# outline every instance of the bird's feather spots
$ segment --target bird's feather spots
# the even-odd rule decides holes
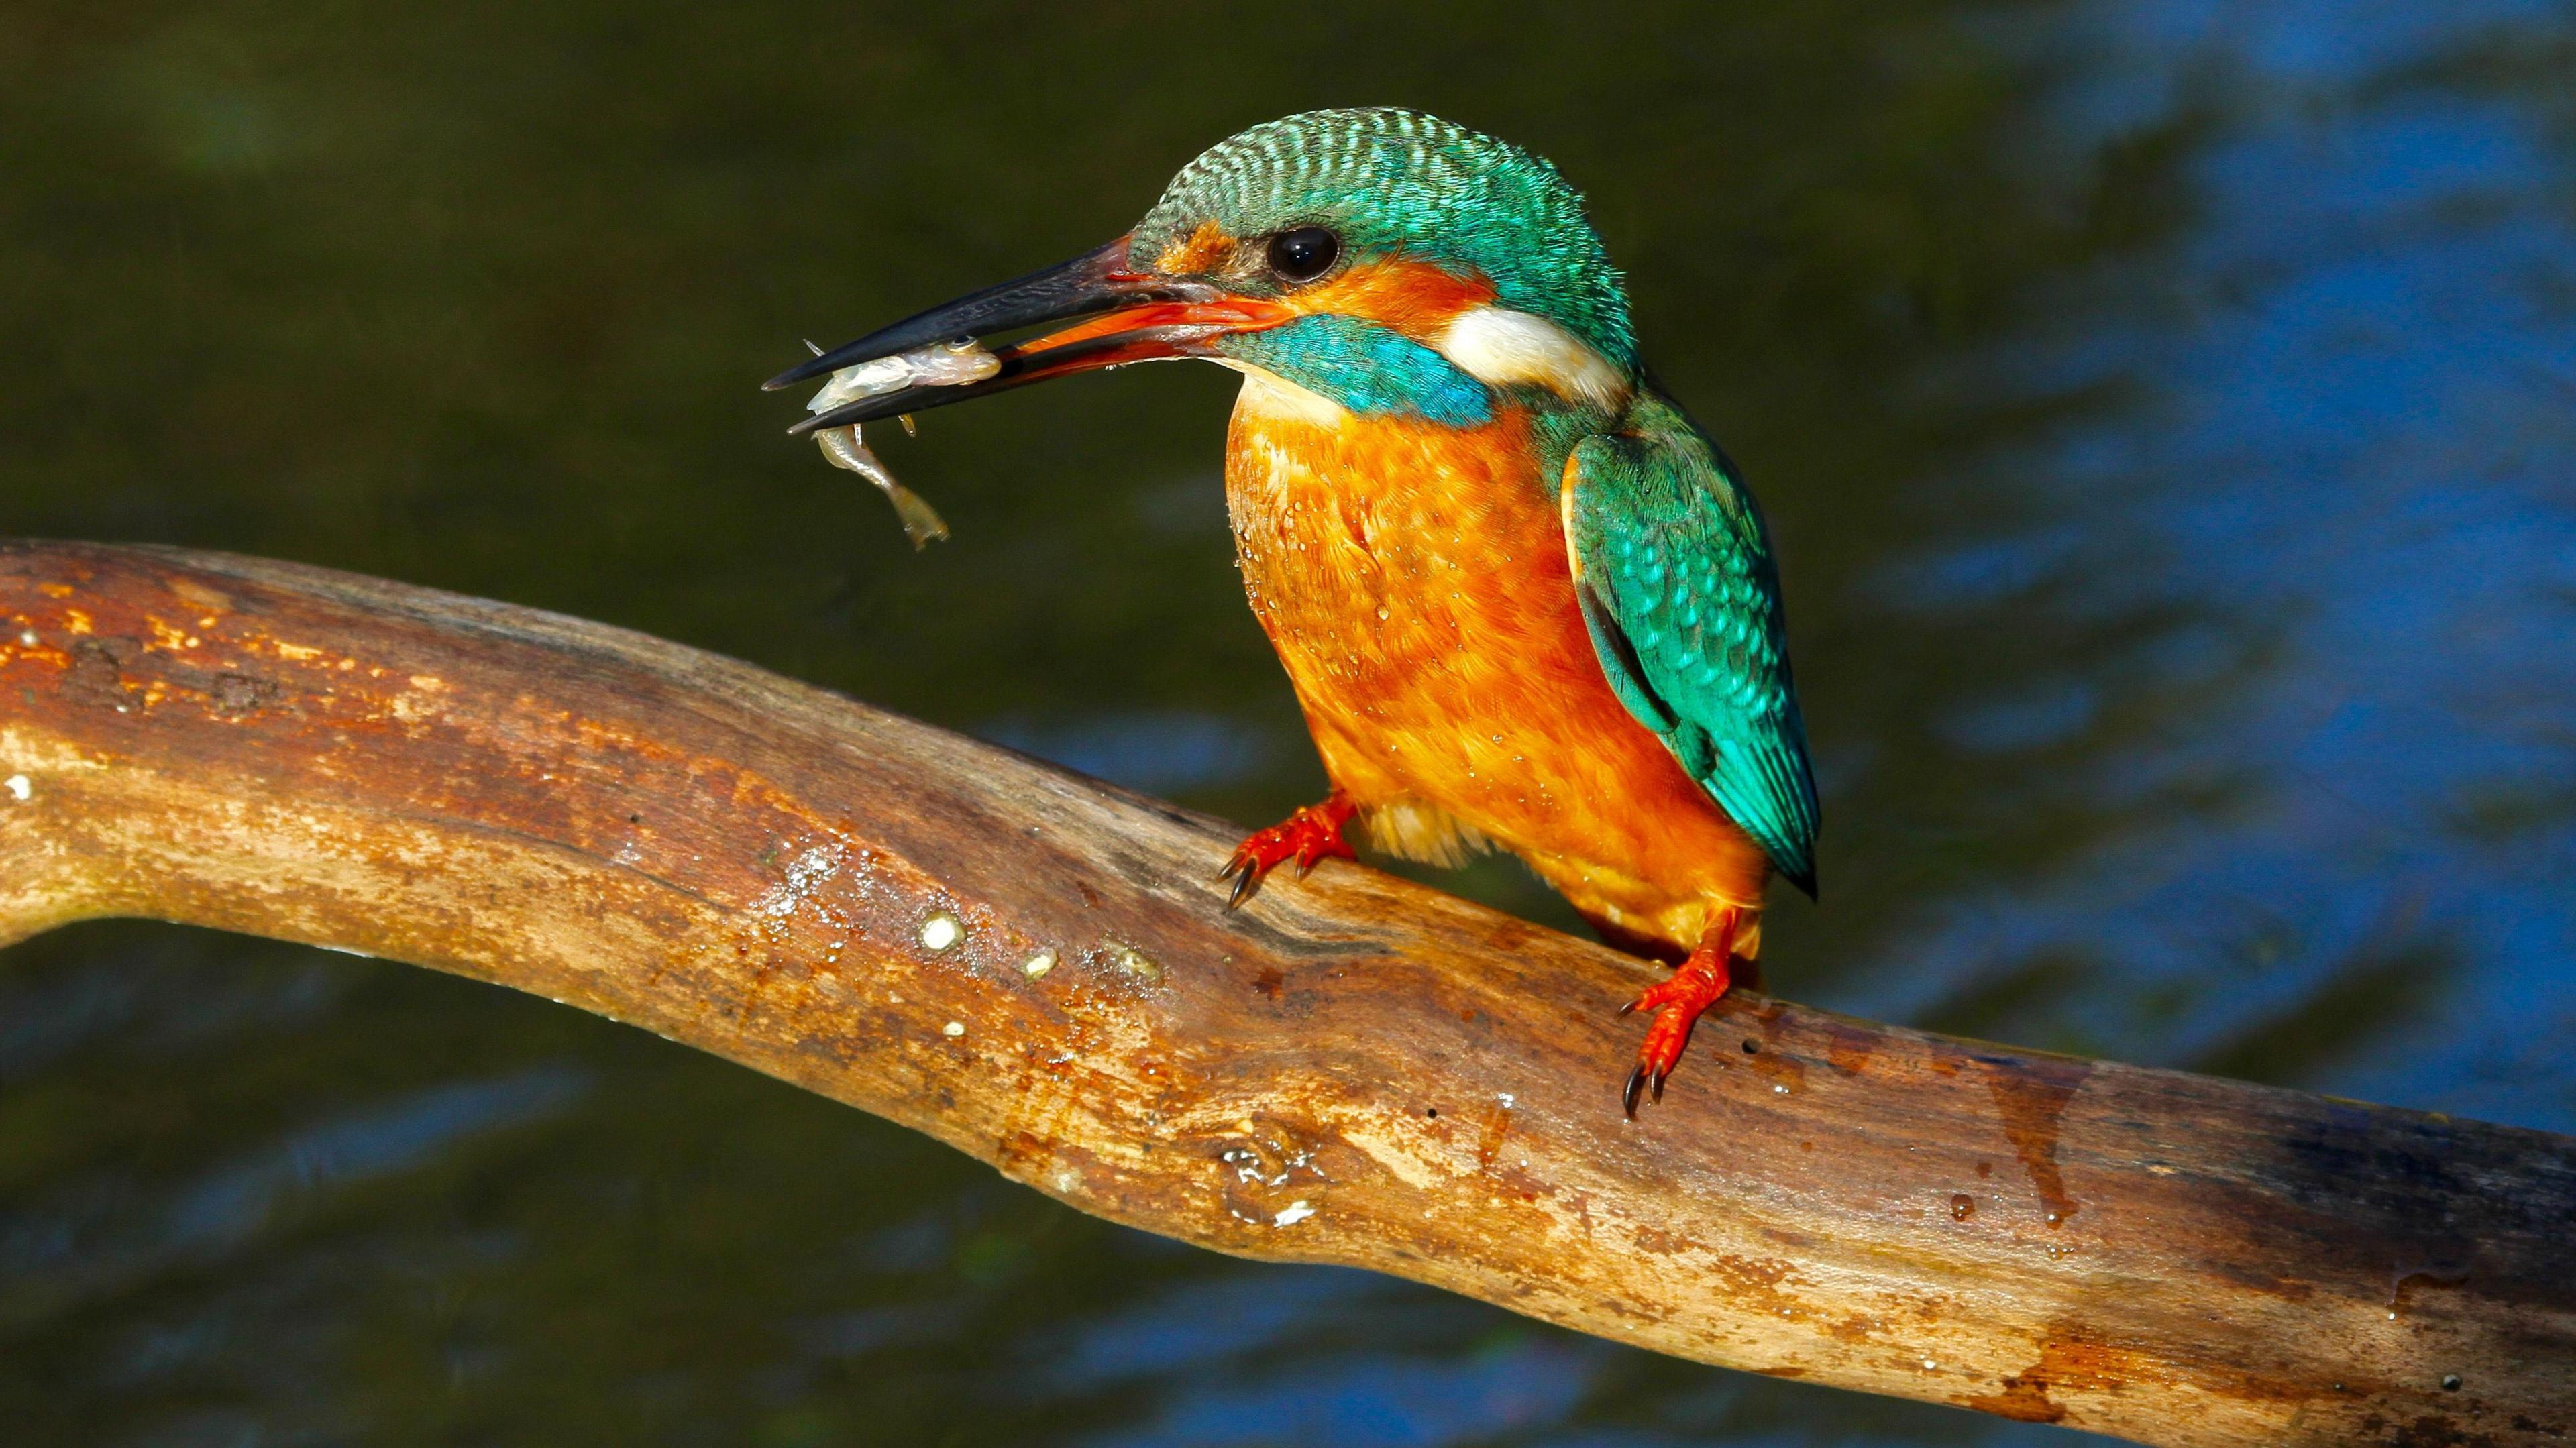
[[[1760,521],[1724,461],[1671,405],[1649,398],[1621,434],[1591,437],[1572,451],[1561,486],[1567,545],[1583,578],[1584,618],[1612,687],[1638,720],[1659,733],[1678,760],[1735,822],[1760,842],[1779,871],[1812,893],[1819,810],[1788,661],[1777,582]]]
[[[1429,261],[1462,276],[1488,279],[1504,305],[1551,318],[1623,369],[1634,366],[1635,342],[1621,277],[1584,214],[1581,197],[1548,162],[1514,145],[1420,113],[1390,107],[1313,111],[1256,126],[1210,148],[1183,168],[1133,233],[1138,255],[1157,257],[1213,220],[1237,238],[1261,237],[1309,223],[1333,228],[1357,251]]]

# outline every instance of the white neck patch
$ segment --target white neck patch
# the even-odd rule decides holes
[[[1529,313],[1486,304],[1461,313],[1434,344],[1453,364],[1491,386],[1527,384],[1544,386],[1569,400],[1584,402],[1616,414],[1628,401],[1630,386],[1622,373],[1602,356],[1553,322]]]

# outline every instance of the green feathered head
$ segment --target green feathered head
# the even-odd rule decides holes
[[[1518,147],[1417,111],[1374,107],[1307,112],[1256,126],[1210,148],[1180,172],[1132,234],[1131,255],[1141,264],[1183,268],[1199,258],[1193,243],[1209,237],[1252,243],[1317,228],[1337,238],[1339,267],[1406,258],[1491,282],[1500,305],[1554,322],[1623,370],[1634,369],[1635,343],[1621,277],[1584,213],[1582,199],[1549,162]],[[1228,289],[1257,296],[1279,283],[1248,264],[1224,281]]]

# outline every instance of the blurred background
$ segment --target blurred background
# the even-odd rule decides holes
[[[781,432],[802,402],[756,386],[803,352],[1125,230],[1196,150],[1250,123],[1321,104],[1406,103],[1508,136],[1559,161],[1628,270],[1653,365],[1746,467],[1775,524],[1827,805],[1824,908],[1783,904],[1765,956],[1782,994],[1916,1025],[2552,1128],[2576,1121],[2576,6],[2526,3],[1818,3],[1207,8],[441,0],[196,5],[12,0],[0,27],[0,530],[272,554],[567,611],[705,646],[1251,823],[1318,795],[1322,777],[1234,576],[1217,471],[1230,374],[1161,367],[1019,393],[871,438],[956,532],[915,556],[880,497]],[[2080,1436],[1654,1359],[1390,1280],[1219,1259],[1084,1219],[924,1140],[655,1039],[532,999],[406,968],[170,928],[113,923],[35,939],[0,959],[0,1422],[29,1444],[2046,1445]],[[1516,865],[1443,878],[1505,908],[1570,923]]]

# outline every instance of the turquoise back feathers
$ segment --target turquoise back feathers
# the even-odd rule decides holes
[[[1734,822],[1760,843],[1778,871],[1812,896],[1817,888],[1813,852],[1820,812],[1787,650],[1778,582],[1765,527],[1731,467],[1677,407],[1651,394],[1640,398],[1619,433],[1592,436],[1573,448],[1564,481],[1568,543],[1586,623],[1612,687],[1632,714],[1654,731]]]

